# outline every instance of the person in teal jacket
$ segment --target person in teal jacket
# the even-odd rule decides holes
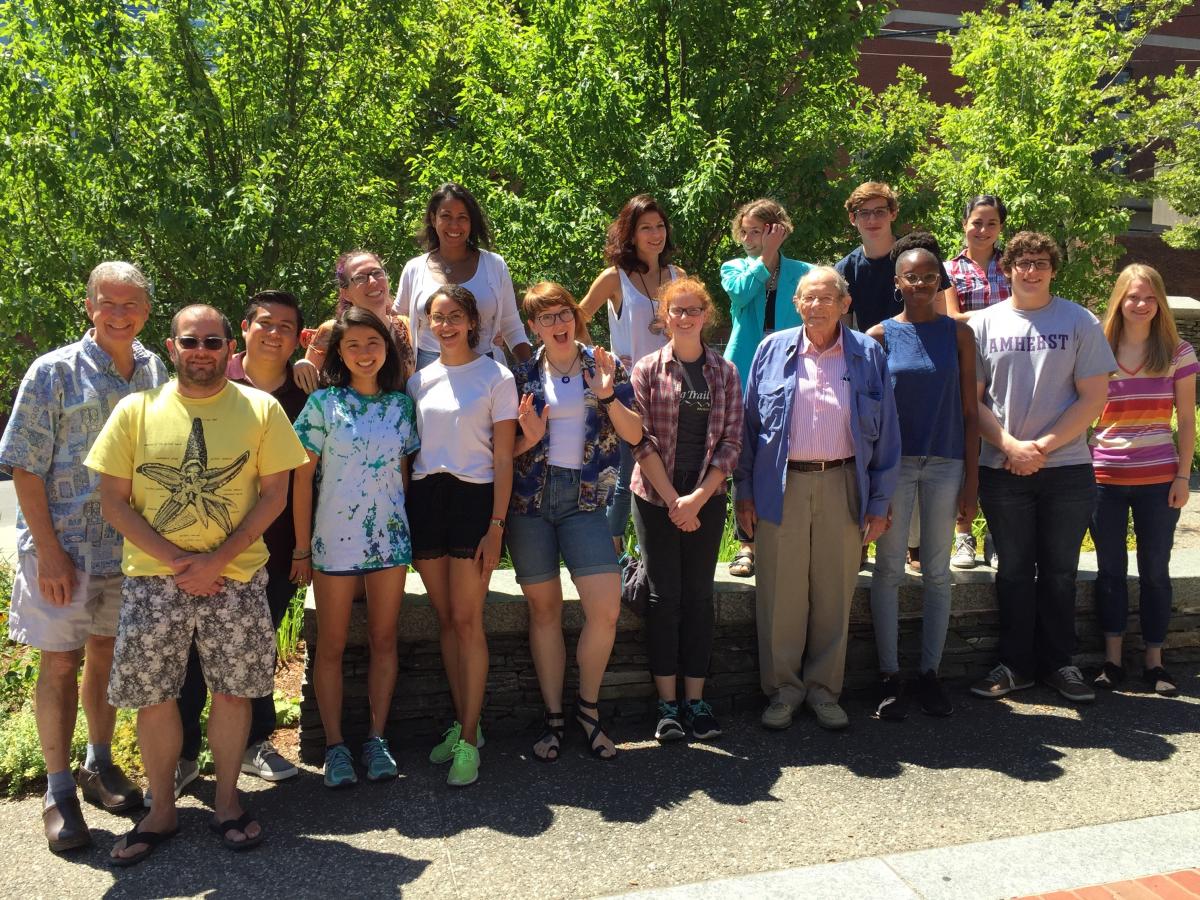
[[[773,199],[759,198],[741,206],[732,218],[731,229],[735,240],[746,249],[746,257],[727,261],[721,265],[721,284],[730,298],[731,336],[724,355],[737,368],[744,388],[751,361],[758,346],[764,337],[776,331],[801,325],[800,315],[790,301],[802,276],[811,268],[810,264],[783,256],[779,249],[794,228],[786,210]]]
[[[721,265],[721,284],[730,299],[731,335],[724,355],[737,369],[743,390],[754,354],[764,337],[776,331],[799,326],[802,318],[791,300],[803,275],[811,268],[810,264],[783,256],[779,249],[793,229],[789,215],[782,205],[771,199],[759,198],[742,205],[733,216],[731,226],[733,238],[745,248],[746,257],[727,261]],[[730,565],[730,575],[748,578],[754,574],[753,540],[737,527],[740,549]]]

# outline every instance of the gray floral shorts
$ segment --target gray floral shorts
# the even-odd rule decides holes
[[[267,574],[263,567],[246,583],[227,578],[220,593],[205,597],[193,595],[178,588],[172,576],[125,577],[108,694],[109,704],[123,708],[143,708],[177,698],[184,680],[190,647],[195,642],[206,681],[211,691],[249,699],[272,694],[277,647],[265,592]]]

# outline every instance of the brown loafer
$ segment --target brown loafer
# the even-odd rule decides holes
[[[81,765],[76,771],[75,777],[85,799],[109,812],[118,813],[141,807],[142,803],[142,791],[124,773],[120,767],[110,764],[93,771]]]
[[[60,804],[56,804],[52,797],[47,795],[44,802],[43,815],[44,830],[50,850],[59,853],[88,846],[92,843],[92,837],[83,817],[78,797],[74,796]]]

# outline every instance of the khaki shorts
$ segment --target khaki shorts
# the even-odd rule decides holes
[[[199,597],[177,588],[173,576],[126,577],[124,581],[121,612],[108,691],[109,704],[118,708],[141,708],[176,699],[183,684],[190,649],[194,639],[205,680],[212,692],[252,699],[273,693],[276,655],[276,641],[266,596],[267,572],[263,567],[246,583],[227,578],[221,591],[211,596]]]
[[[77,584],[70,602],[64,606],[53,605],[44,598],[38,586],[38,564],[36,554],[20,554],[14,579],[9,617],[9,637],[14,641],[46,651],[61,652],[73,651],[84,647],[89,636],[116,636],[124,576],[118,574],[107,576],[90,575],[76,571]]]

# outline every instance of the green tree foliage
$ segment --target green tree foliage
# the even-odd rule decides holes
[[[553,276],[580,292],[600,268],[604,228],[625,200],[638,191],[654,191],[671,211],[684,264],[713,280],[720,257],[738,252],[726,235],[726,217],[748,197],[767,193],[804,210],[793,252],[841,253],[840,185],[828,183],[850,125],[838,116],[854,99],[854,47],[878,26],[885,7],[842,0],[754,5],[703,0],[468,0],[451,4],[422,0],[263,0],[120,3],[109,0],[0,0],[0,90],[5,152],[0,159],[0,283],[5,334],[28,336],[30,345],[1,342],[0,366],[9,382],[34,353],[82,331],[81,286],[91,265],[106,257],[139,261],[157,285],[156,339],[170,310],[187,301],[209,301],[235,316],[249,292],[283,285],[300,294],[312,315],[330,307],[329,268],[336,253],[355,245],[371,246],[398,263],[417,250],[412,239],[430,190],[450,178],[469,185],[483,201],[518,284]]]
[[[1055,283],[1055,291],[1078,300],[1097,301],[1107,295],[1114,261],[1123,252],[1114,239],[1128,227],[1129,214],[1120,204],[1127,197],[1145,195],[1154,185],[1129,178],[1128,162],[1173,134],[1167,121],[1147,115],[1155,104],[1184,89],[1196,95],[1196,79],[1131,79],[1124,69],[1149,32],[1165,23],[1187,5],[1183,0],[1151,0],[1131,5],[1118,0],[1095,0],[1087,4],[1065,3],[1016,5],[994,0],[982,12],[963,16],[963,30],[944,38],[952,50],[951,71],[963,81],[964,106],[944,108],[930,146],[913,161],[920,176],[940,198],[935,220],[940,235],[954,247],[960,239],[961,205],[969,195],[987,192],[1002,196],[1009,208],[1008,232],[1029,228],[1052,234],[1065,250],[1064,266]]]
[[[0,115],[4,116],[4,153],[0,159],[0,284],[5,334],[24,334],[43,350],[82,332],[82,285],[91,266],[103,258],[139,261],[157,286],[156,338],[173,308],[190,301],[212,302],[238,318],[246,296],[266,286],[285,285],[303,296],[312,314],[328,306],[331,261],[338,252],[360,242],[390,250],[406,244],[399,231],[400,196],[388,161],[411,153],[413,99],[424,83],[420,45],[423,0],[342,3],[241,0],[237,3],[119,3],[100,0],[1,2]],[[16,373],[31,354],[4,340],[0,353],[8,373]]]
[[[630,195],[652,191],[670,210],[683,265],[715,284],[718,262],[740,252],[728,235],[728,216],[752,196],[772,195],[791,209],[797,226],[788,253],[813,260],[834,260],[856,242],[841,205],[851,186],[867,178],[893,181],[902,193],[902,220],[934,227],[950,247],[957,243],[959,206],[968,194],[994,190],[1011,203],[1011,228],[1034,227],[1055,234],[1068,250],[1059,290],[1080,299],[1102,296],[1128,196],[1161,189],[1183,212],[1200,211],[1199,150],[1185,136],[1200,113],[1196,79],[1179,74],[1152,82],[1125,79],[1121,70],[1148,31],[1177,13],[1184,0],[1016,6],[994,1],[948,40],[967,107],[940,109],[924,95],[919,75],[907,71],[879,97],[856,84],[856,46],[880,26],[887,3],[688,0],[172,0],[162,3],[103,0],[0,0],[0,383],[10,387],[35,353],[76,336],[85,327],[80,302],[86,272],[101,258],[139,261],[156,283],[156,315],[147,337],[157,342],[171,310],[188,301],[208,301],[237,316],[248,293],[272,285],[295,290],[314,318],[331,308],[330,263],[342,249],[367,245],[398,264],[418,250],[413,238],[430,190],[445,180],[463,181],[482,199],[518,286],[550,276],[580,294],[602,266],[603,229]],[[1149,146],[1160,150],[1157,181],[1133,182],[1121,166]]]

